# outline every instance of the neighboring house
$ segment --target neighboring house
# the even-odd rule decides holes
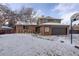
[[[77,20],[73,22],[72,25],[72,33],[77,34],[79,34],[79,20]]]
[[[76,13],[71,16],[72,24],[72,33],[77,34],[79,34],[79,13]],[[70,27],[70,34],[71,32],[71,25]]]
[[[0,30],[0,34],[6,34],[15,33],[15,30],[11,27],[5,26],[1,26]]]

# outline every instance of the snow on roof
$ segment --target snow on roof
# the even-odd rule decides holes
[[[44,17],[47,19],[54,19],[54,17],[46,16],[48,17]]]
[[[46,23],[42,23],[41,25],[63,25],[65,24],[57,23],[50,22]],[[67,24],[66,26],[68,26]]]
[[[73,22],[72,25],[79,25],[79,20],[77,20]]]
[[[4,26],[0,27],[3,29],[12,29],[12,27]]]
[[[32,23],[28,22],[17,21],[16,25],[37,25],[37,23],[33,22]],[[49,22],[40,24],[41,25],[66,25],[64,24],[58,23]],[[66,26],[68,26],[67,24]]]
[[[17,21],[16,25],[37,25],[37,23],[31,22],[33,23],[21,21]]]
[[[23,25],[27,23],[21,21],[17,21],[16,25]]]

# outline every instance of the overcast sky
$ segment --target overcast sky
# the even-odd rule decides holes
[[[51,16],[56,18],[60,18],[63,19],[62,23],[69,24],[70,23],[69,19],[70,21],[70,16],[79,11],[79,4],[77,3],[72,4],[70,3],[71,4],[65,3],[61,4],[63,3],[34,3],[36,4],[32,3],[11,3],[7,5],[13,10],[21,10],[19,9],[23,6],[28,7],[30,7],[37,11],[37,14],[40,15]]]

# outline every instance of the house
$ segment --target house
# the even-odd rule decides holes
[[[42,35],[67,35],[69,32],[69,25],[64,25],[60,23],[61,21],[61,19],[57,19],[50,17],[42,17],[38,19],[37,23],[32,23],[34,22],[31,23],[27,22],[29,23],[21,21],[17,21],[16,25],[15,23],[16,33],[34,33]]]
[[[0,34],[6,34],[15,33],[15,30],[11,27],[5,26],[1,26],[0,30]]]
[[[75,34],[79,34],[79,13],[75,13],[71,16],[72,24],[72,33]],[[71,25],[69,30],[70,32],[71,34]]]
[[[36,23],[28,23],[21,21],[17,21],[16,25],[15,23],[16,33],[35,33],[36,31],[35,32],[37,25]]]
[[[72,33],[75,34],[79,34],[79,20],[77,20],[73,22],[72,25]],[[71,34],[71,30],[69,28],[70,32]]]

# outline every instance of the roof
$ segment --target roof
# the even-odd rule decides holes
[[[48,19],[54,19],[54,18],[50,16],[48,16],[44,18]]]
[[[29,22],[17,21],[16,25],[36,25],[38,24],[33,22],[31,23]]]
[[[4,26],[2,26],[1,29],[12,29],[12,27]]]
[[[59,23],[47,22],[48,23],[43,23],[40,25],[59,25],[68,26],[70,25],[66,25]]]
[[[41,19],[52,19],[56,20],[60,20],[62,19],[58,19],[53,17],[48,16],[46,17],[38,17]]]

